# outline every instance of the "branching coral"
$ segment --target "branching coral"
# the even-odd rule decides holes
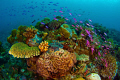
[[[13,44],[9,51],[9,54],[13,55],[14,57],[21,58],[29,58],[35,56],[40,55],[40,52],[38,47],[29,47],[28,45],[21,42],[19,43],[17,43]]]
[[[98,57],[96,61],[95,59],[95,63],[94,61],[96,67],[100,70],[99,73],[102,77],[110,79],[113,79],[115,77],[117,70],[117,63],[115,57],[111,56],[113,55],[108,54],[104,57]]]
[[[49,47],[48,42],[44,41],[45,42],[41,42],[39,46],[40,51],[42,52],[46,52],[48,49],[48,45]]]
[[[58,77],[65,76],[68,72],[69,74],[69,72],[74,65],[75,62],[76,64],[76,55],[73,53],[71,53],[65,50],[61,49],[58,50],[60,51],[56,51],[50,54],[51,53],[46,53],[40,56],[37,62],[37,73],[40,73],[38,74],[44,77],[57,78]]]
[[[29,27],[25,30],[27,31],[22,34],[27,38],[26,43],[27,45],[29,41],[29,39],[30,39],[35,37],[35,33],[36,35],[38,30],[33,26]]]

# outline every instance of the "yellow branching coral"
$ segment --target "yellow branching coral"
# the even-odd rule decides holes
[[[29,41],[29,39],[36,37],[35,36],[35,34],[37,34],[38,29],[37,29],[32,26],[33,27],[29,27],[25,30],[27,31],[23,33],[23,37],[24,36],[27,38],[26,43],[27,45]]]
[[[73,64],[76,63],[76,55],[73,53],[68,52],[67,50],[59,49],[59,51],[52,52],[50,55],[50,53],[46,53],[40,56],[38,60],[37,61],[37,73],[42,76],[44,77],[51,78],[57,78],[63,76],[64,76],[69,73],[70,73],[71,68],[75,65]]]
[[[9,51],[9,54],[13,55],[14,57],[21,58],[29,58],[35,56],[40,55],[40,52],[38,47],[29,47],[28,45],[21,42],[19,43],[17,43],[13,44]]]
[[[42,52],[46,52],[47,51],[49,46],[48,43],[49,42],[43,41],[45,42],[41,42],[39,46],[40,51]]]

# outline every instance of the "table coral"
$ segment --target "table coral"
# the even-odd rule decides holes
[[[40,56],[37,62],[37,73],[42,76],[45,77],[55,78],[59,77],[64,76],[68,73],[69,73],[69,72],[74,65],[75,62],[76,64],[76,57],[74,53],[71,53],[65,50],[61,49],[58,50],[60,51],[56,51],[52,53],[46,53]]]
[[[38,46],[41,52],[46,52],[47,51],[49,46],[48,43],[49,42],[43,41],[45,42],[41,42],[39,46]]]
[[[21,58],[29,58],[35,56],[40,55],[40,52],[38,47],[29,47],[28,45],[21,42],[19,43],[17,43],[13,44],[9,51],[9,54],[13,55],[14,57]]]

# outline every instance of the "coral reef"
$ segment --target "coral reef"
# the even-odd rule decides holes
[[[39,22],[35,26],[26,27],[28,26],[19,26],[18,29],[13,29],[10,36],[6,39],[12,45],[9,51],[9,55],[10,53],[14,59],[21,58],[22,61],[27,64],[26,68],[23,68],[15,69],[12,74],[12,77],[7,77],[10,79],[14,79],[14,78],[18,80],[21,79],[27,79],[27,77],[23,76],[20,77],[13,74],[18,74],[19,70],[21,75],[23,73],[27,72],[26,69],[29,70],[34,77],[35,80],[44,80],[42,79],[51,80],[86,80],[95,80],[96,78],[100,80],[111,80],[115,78],[115,79],[119,78],[120,68],[117,67],[120,66],[116,63],[120,63],[119,57],[120,58],[119,52],[120,54],[120,45],[117,44],[118,40],[116,42],[114,38],[107,35],[111,34],[108,29],[104,28],[103,26],[98,24],[93,24],[93,25],[88,21],[78,23],[74,17],[75,22],[73,24],[72,20],[70,24],[66,23],[66,18],[58,16],[56,16],[51,22],[49,18],[45,18]],[[2,52],[0,56],[5,54],[7,52]],[[3,64],[2,66],[0,69],[3,69]],[[6,74],[5,74],[1,76],[6,76]],[[3,56],[2,59],[4,58]]]
[[[63,24],[65,23],[65,19],[60,17],[61,16],[55,16],[57,17],[53,19],[48,26],[49,26],[50,30],[57,29]]]
[[[12,46],[9,51],[9,54],[13,55],[14,57],[21,58],[29,58],[35,56],[40,55],[40,51],[39,51],[38,47],[29,47],[28,45],[21,42],[20,43],[16,43],[13,45]]]

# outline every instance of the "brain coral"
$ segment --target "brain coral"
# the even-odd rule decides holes
[[[19,43],[17,43],[13,44],[9,51],[9,54],[11,54],[15,57],[20,58],[29,58],[35,56],[40,55],[40,52],[38,47],[29,47],[28,45],[21,42]]]
[[[59,51],[52,52],[51,54],[47,53],[44,54],[40,56],[38,60],[37,61],[37,73],[41,76],[48,78],[57,78],[63,76],[64,76],[68,73],[69,73],[71,69],[74,65],[75,62],[76,64],[76,55],[73,53],[68,52],[67,50],[59,49]]]

